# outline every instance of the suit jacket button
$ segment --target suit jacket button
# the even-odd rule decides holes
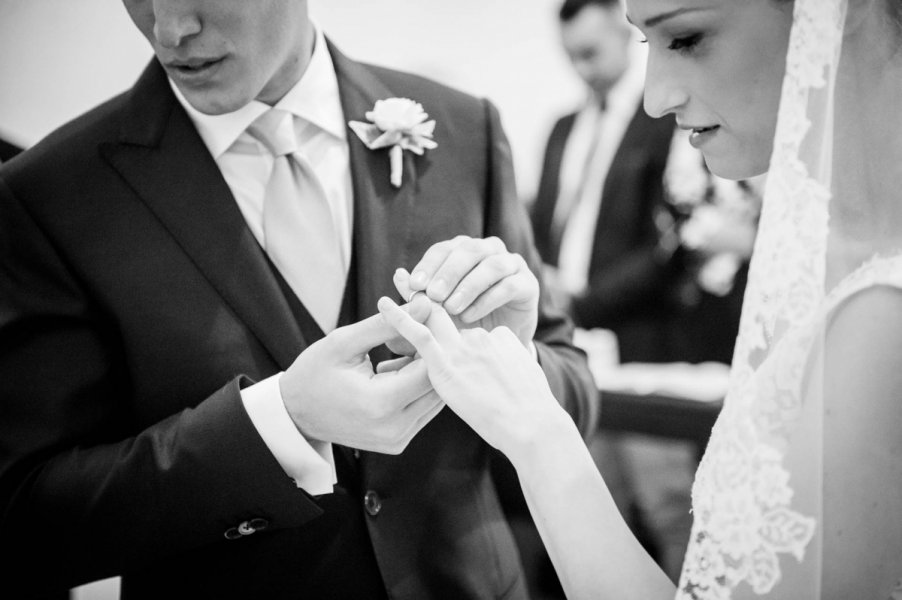
[[[382,501],[379,495],[374,491],[371,490],[366,492],[364,499],[364,506],[366,511],[370,516],[374,516],[378,515],[382,508]]]
[[[268,520],[261,518],[255,518],[248,521],[249,526],[256,531],[260,531],[268,527]]]
[[[256,530],[248,521],[244,521],[237,526],[238,533],[244,536],[253,534]]]

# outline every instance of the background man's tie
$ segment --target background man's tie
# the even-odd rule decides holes
[[[261,142],[275,157],[272,172],[266,188],[263,210],[263,227],[266,252],[287,282],[325,333],[335,328],[339,315],[346,278],[346,271],[342,263],[338,239],[325,192],[307,160],[298,150],[292,115],[285,110],[269,109],[248,128],[248,133]]]

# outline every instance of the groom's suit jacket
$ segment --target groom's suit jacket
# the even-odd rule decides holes
[[[602,200],[595,228],[586,292],[573,300],[572,315],[577,325],[587,328],[600,327],[614,330],[617,334],[623,361],[667,360],[664,356],[666,330],[665,319],[670,310],[666,289],[669,284],[668,263],[660,258],[659,233],[655,225],[655,212],[664,206],[663,175],[675,126],[672,117],[653,119],[646,114],[640,102],[617,148],[602,189]],[[531,213],[536,245],[545,263],[557,266],[561,241],[552,235],[554,214],[560,188],[560,175],[565,146],[574,126],[576,113],[560,118],[553,127],[546,148],[538,191]]]
[[[239,389],[288,367],[313,339],[298,299],[290,297],[247,226],[223,178],[156,61],[151,63],[131,90],[70,123],[0,169],[0,525],[6,582],[26,581],[34,589],[66,587],[121,573],[124,598],[370,598],[496,598],[525,596],[515,545],[498,505],[486,466],[489,448],[447,408],[398,456],[357,453],[335,446],[340,482],[334,494],[312,498],[294,485],[260,438],[241,404]],[[415,98],[436,121],[437,148],[420,157],[405,152],[403,186],[390,186],[388,153],[369,150],[348,130],[354,197],[354,256],[344,323],[373,314],[380,295],[396,296],[391,275],[398,266],[411,268],[431,244],[459,235],[500,237],[538,270],[527,218],[515,197],[508,145],[493,106],[423,79],[349,61],[332,48],[345,118],[361,120],[378,98]],[[595,390],[581,354],[569,344],[570,323],[542,308],[536,337],[539,360],[558,399],[578,418],[590,414]]]

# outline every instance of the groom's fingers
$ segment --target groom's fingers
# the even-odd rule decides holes
[[[504,244],[498,237],[482,238],[471,238],[467,236],[458,236],[453,239],[438,243],[429,248],[413,270],[409,282],[410,288],[414,290],[425,290],[428,296],[437,302],[443,303],[452,296],[461,280],[477,265],[488,256],[506,251]]]
[[[404,355],[397,358],[383,361],[376,365],[375,373],[387,373],[400,371],[404,367],[411,363],[415,358],[411,355]]]
[[[328,334],[327,338],[334,342],[339,351],[341,356],[352,359],[368,352],[373,348],[382,344],[387,344],[391,347],[397,346],[397,337],[399,332],[387,324],[380,314],[375,314],[364,320],[334,330]],[[414,323],[426,321],[431,315],[431,303],[424,298],[422,302],[416,302],[397,308]]]
[[[410,274],[405,268],[397,268],[393,275],[393,283],[403,301],[408,302],[411,300],[414,292],[410,285]]]
[[[432,385],[428,377],[427,367],[424,361],[420,359],[411,361],[396,370],[377,372],[372,379],[372,386],[380,392],[379,396],[385,400],[385,405],[393,410],[406,410],[407,407],[432,390]]]

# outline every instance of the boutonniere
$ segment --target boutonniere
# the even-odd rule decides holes
[[[365,117],[371,122],[350,121],[349,125],[368,148],[374,150],[389,147],[391,184],[397,187],[401,187],[403,164],[402,158],[404,149],[423,156],[425,150],[437,148],[437,144],[432,138],[435,126],[435,120],[426,120],[428,116],[421,104],[406,98],[389,98],[376,101],[373,110],[366,112]]]

